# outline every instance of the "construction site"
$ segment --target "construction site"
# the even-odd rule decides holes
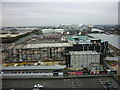
[[[91,37],[87,36],[75,36],[71,35],[71,37],[67,38],[63,41],[62,38],[68,36],[63,34],[59,35],[60,34],[55,34],[47,33],[47,35],[43,33],[42,35],[32,35],[29,39],[25,41],[26,40],[20,40],[16,42],[18,43],[13,43],[10,45],[4,48],[3,57],[3,63],[22,63],[26,63],[35,62],[35,63],[40,61],[43,62],[59,62],[63,61],[63,64],[67,64],[65,65],[70,66],[68,65],[70,61],[69,56],[70,58],[69,51],[95,51],[99,53],[101,53],[101,55],[106,55],[107,51],[107,42],[104,42],[100,40],[96,39],[92,39]],[[24,43],[20,43],[20,41],[24,41]],[[100,60],[99,58],[98,62]],[[48,38],[49,35],[49,40]],[[78,42],[80,43],[77,43]]]
[[[3,49],[2,50],[2,57],[3,63],[2,65],[3,69],[1,73],[3,74],[3,80],[4,78],[3,86],[6,88],[11,88],[11,86],[9,85],[5,85],[10,83],[6,83],[7,80],[15,79],[28,79],[33,78],[31,79],[41,78],[41,79],[45,78],[47,79],[46,83],[48,83],[48,79],[51,78],[56,78],[58,79],[63,78],[61,79],[67,78],[68,81],[69,77],[71,82],[71,78],[76,78],[92,77],[96,76],[101,77],[101,76],[105,77],[109,77],[114,76],[116,79],[116,75],[118,74],[116,69],[114,69],[104,61],[104,59],[108,53],[110,48],[112,49],[110,45],[107,41],[105,41],[98,39],[92,37],[88,35],[84,35],[64,34],[62,29],[62,33],[49,29],[51,31],[49,32],[45,29],[44,28],[41,34],[34,34],[32,31],[28,36],[24,37],[13,43],[5,45]],[[17,86],[12,87],[14,88],[18,88],[16,87],[23,88],[16,84]],[[96,80],[100,82],[99,83],[103,82],[99,79]],[[46,86],[46,88],[50,88],[52,87]],[[116,80],[112,82],[116,83]],[[46,34],[45,30],[46,31],[48,32]]]

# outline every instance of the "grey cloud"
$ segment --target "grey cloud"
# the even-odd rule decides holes
[[[3,3],[3,19],[4,25],[8,25],[9,23],[15,25],[15,23],[16,21],[18,26],[19,25],[23,24],[22,22],[24,22],[24,24],[33,25],[38,24],[58,24],[66,23],[67,24],[73,24],[85,22],[87,24],[106,24],[117,23],[117,3],[98,3],[100,2],[84,3],[81,2],[77,3],[72,3],[64,2],[66,3],[50,2],[51,3],[46,2],[42,3],[43,2],[35,3],[31,3],[27,2],[21,3],[10,3],[6,2],[8,3]]]

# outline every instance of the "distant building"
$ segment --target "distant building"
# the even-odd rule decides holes
[[[63,34],[64,30],[65,29],[54,29],[50,28],[48,29],[42,29],[43,34]]]
[[[54,29],[54,32],[62,34],[64,33],[64,29]]]
[[[91,32],[94,32],[103,33],[104,31],[96,28],[92,28]]]
[[[48,29],[42,29],[42,33],[45,34],[53,34],[54,32],[54,30],[50,28]]]
[[[50,28],[48,29],[42,29],[42,31],[44,38],[49,39],[60,39],[61,38],[63,33],[64,33],[64,29],[54,29]]]

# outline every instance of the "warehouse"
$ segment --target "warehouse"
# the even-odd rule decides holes
[[[62,34],[63,34],[64,30],[65,29],[54,29],[48,28],[50,29],[42,29],[43,34],[56,34],[54,33],[59,34],[57,33]]]
[[[23,61],[45,61],[60,60],[65,60],[65,58],[63,54],[65,52],[65,48],[68,47],[73,47],[67,43],[43,43],[41,44],[18,44],[17,46],[17,44],[9,46],[8,50],[8,54],[7,52],[6,57],[4,61],[12,61],[16,62]]]
[[[65,70],[63,69],[67,66],[63,65],[64,66],[59,65],[56,65],[52,66],[26,66],[20,67],[22,66],[16,66],[4,67],[2,68],[2,72],[4,72],[4,74],[11,74],[22,73],[20,74],[25,73],[49,73],[56,70]]]
[[[100,62],[100,54],[94,51],[71,51],[69,52],[70,54],[70,64],[69,62],[70,66],[71,67],[75,68],[86,67],[90,67],[91,63],[95,63],[99,64]]]

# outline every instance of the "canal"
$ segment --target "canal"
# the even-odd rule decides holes
[[[112,45],[118,48],[120,48],[120,35],[116,35],[110,34],[109,35],[105,34],[101,34],[93,33],[95,34],[90,34],[88,35],[95,37],[93,38],[98,38],[104,41],[107,41]],[[120,59],[119,56],[116,56],[112,57],[106,57],[106,60],[118,61]]]
[[[102,40],[107,41],[112,45],[118,48],[120,48],[120,35],[116,35],[110,34],[109,35],[105,34],[98,34],[94,33],[96,34],[90,34],[88,35],[95,37],[93,38],[98,38]]]

